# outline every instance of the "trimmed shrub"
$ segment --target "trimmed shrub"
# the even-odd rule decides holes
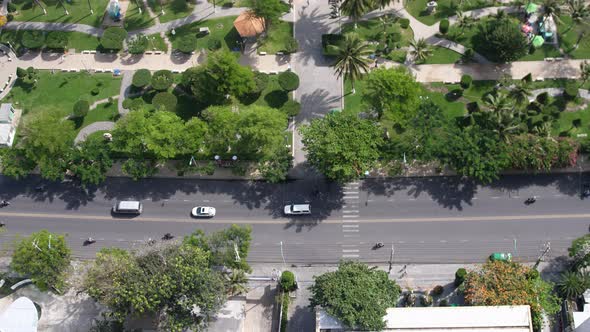
[[[126,109],[130,109],[131,105],[133,101],[133,100],[128,98],[124,100],[123,99],[122,106],[122,107]]]
[[[406,18],[403,18],[399,20],[399,23],[402,29],[406,29],[408,28],[410,24],[410,20]]]
[[[18,78],[23,78],[27,76],[27,70],[23,68],[19,67],[17,67],[16,74]]]
[[[433,296],[438,296],[442,295],[444,291],[444,287],[440,285],[438,285],[434,287],[431,293],[432,293]]]
[[[463,90],[461,89],[454,89],[446,94],[445,97],[447,101],[455,101],[462,97],[463,95]]]
[[[156,71],[152,77],[151,81],[151,85],[155,90],[162,91],[166,90],[172,85],[173,81],[173,76],[171,71],[167,70],[158,70],[160,71]]]
[[[140,34],[128,39],[127,43],[128,47],[128,52],[131,54],[142,54],[148,49],[149,43],[148,37],[145,36],[141,34]]]
[[[12,13],[16,11],[17,9],[16,5],[11,2],[9,2],[7,6],[7,11],[10,13]]]
[[[129,109],[133,111],[140,110],[144,107],[145,104],[144,103],[142,99],[143,98],[136,98],[132,100],[131,101]]]
[[[91,90],[91,94],[95,96],[99,94],[100,93],[100,89],[97,87],[96,87]]]
[[[298,75],[291,71],[286,71],[279,74],[278,78],[279,86],[286,91],[291,91],[296,90],[299,86],[299,79]]]
[[[88,114],[89,108],[89,102],[86,100],[79,100],[74,104],[73,108],[73,112],[72,117],[75,118],[80,118],[84,117]]]
[[[532,80],[532,75],[533,74],[529,73],[523,77],[522,80],[522,81],[526,83],[530,83],[534,80]]]
[[[462,75],[460,82],[461,87],[464,89],[468,89],[471,85],[472,81],[472,77],[469,75]]]
[[[298,288],[296,283],[294,274],[290,271],[283,271],[281,275],[280,281],[280,285],[281,289],[285,292],[290,292]]]
[[[179,39],[178,48],[179,51],[187,54],[193,52],[196,48],[197,40],[196,36],[192,34],[189,34],[184,36]]]
[[[301,108],[301,104],[298,102],[293,100],[289,100],[281,107],[281,111],[285,113],[288,117],[293,117],[299,114]]]
[[[48,48],[62,50],[67,48],[68,44],[68,36],[65,32],[59,31],[52,31],[47,34],[46,44]]]
[[[267,88],[269,80],[269,78],[268,74],[263,73],[255,71],[254,74],[255,90],[251,93],[259,94]]]
[[[548,92],[544,92],[538,95],[537,94],[536,100],[539,104],[543,105],[547,105],[549,102],[549,96]]]
[[[123,42],[127,37],[128,33],[125,29],[117,27],[110,27],[105,29],[101,38],[100,39],[101,44],[103,48],[113,50],[119,50],[123,48]]]
[[[461,285],[464,281],[467,274],[467,272],[464,268],[460,268],[456,270],[455,276],[454,285],[457,286]]]
[[[28,30],[23,33],[21,41],[22,46],[26,48],[32,49],[36,49],[40,48],[44,45],[45,41],[45,36],[43,31],[37,30]]]
[[[564,98],[571,100],[575,99],[578,95],[578,90],[579,90],[578,86],[576,82],[570,81],[568,81],[565,86],[564,93]]]
[[[132,84],[133,86],[138,88],[142,88],[150,84],[152,78],[151,73],[149,70],[145,69],[138,69],[134,74],[132,80]]]
[[[445,34],[448,32],[450,24],[448,19],[444,19],[440,21],[439,28],[439,32],[444,35]]]
[[[222,45],[221,40],[220,40],[216,38],[210,38],[207,42],[207,46],[208,50],[213,51],[215,51],[221,49]]]
[[[286,53],[296,53],[299,47],[298,41],[294,38],[292,37],[288,37],[288,39],[285,43],[285,49],[283,50],[282,51]]]
[[[174,112],[176,108],[177,102],[177,97],[174,95],[168,92],[159,92],[153,97],[152,101],[152,105],[157,109],[163,108],[163,109],[167,111]]]

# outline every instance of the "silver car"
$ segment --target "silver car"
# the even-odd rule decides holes
[[[216,209],[213,207],[194,207],[191,212],[192,217],[214,217],[216,213]]]

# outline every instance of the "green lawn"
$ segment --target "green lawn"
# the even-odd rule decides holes
[[[426,64],[453,64],[461,59],[461,54],[458,53],[447,48],[436,46],[432,48],[433,51],[431,56],[426,59],[423,63]]]
[[[18,81],[5,99],[23,109],[25,118],[28,114],[40,112],[50,112],[58,114],[65,117],[71,113],[74,103],[83,96],[88,99],[91,104],[98,100],[114,96],[119,93],[120,83],[120,77],[113,77],[112,74],[90,74],[85,72],[75,73],[65,73],[57,72],[53,74],[49,71],[40,71],[40,76],[36,86],[33,88]],[[94,96],[89,92],[97,86],[99,89],[99,94]]]
[[[117,101],[116,99],[111,103],[104,103],[100,104],[94,109],[89,111],[87,115],[82,119],[81,124],[77,124],[76,128],[81,129],[87,126],[92,123],[100,121],[116,121],[119,117],[117,105]]]
[[[68,37],[68,49],[76,49],[76,51],[89,50],[95,50],[100,45],[99,38],[84,33],[76,32],[65,32]],[[22,35],[26,30],[3,30],[0,36],[0,42],[5,43],[10,42],[13,47],[17,50],[21,48],[20,42]]]
[[[587,21],[582,24],[576,24],[572,25],[572,20],[570,16],[565,15],[561,16],[562,23],[558,25],[559,42],[562,49],[572,57],[578,59],[590,59],[590,28]],[[579,40],[578,48],[574,47]],[[583,38],[580,39],[581,35]]]
[[[402,37],[400,44],[402,46],[408,46],[413,37],[413,33],[412,28],[402,29],[395,18],[388,16],[382,16],[379,18],[375,18],[368,20],[358,22],[356,30],[354,27],[354,23],[349,23],[342,25],[342,33],[352,32],[357,33],[361,39],[368,41],[382,41],[384,36],[388,36],[394,33],[401,33]],[[383,22],[385,22],[385,27]]]
[[[222,41],[222,48],[226,50],[232,50],[239,46],[238,45],[239,35],[233,26],[233,22],[236,18],[236,16],[223,17],[225,18],[200,21],[180,27],[175,29],[175,35],[168,31],[168,36],[174,48],[177,48],[178,40],[187,34],[193,34],[197,35],[197,50],[202,49],[207,49],[207,43],[209,39],[214,38],[218,39]],[[207,35],[199,35],[199,27],[209,27],[210,33]]]
[[[533,54],[529,54],[519,59],[519,61],[541,61],[548,57],[561,57],[562,55],[560,51],[556,48],[553,46],[548,44],[544,44],[539,48],[535,49],[535,51]]]
[[[131,0],[124,17],[124,26],[127,31],[132,31],[138,29],[145,28],[154,25],[155,20],[150,17],[148,11],[142,1],[138,0]],[[141,14],[139,9],[141,8]]]
[[[265,39],[259,38],[259,45],[258,51],[266,52],[269,54],[274,54],[280,51],[283,51],[287,49],[286,42],[293,38],[293,23],[289,22],[280,21],[272,24],[269,29],[269,30]]]
[[[16,0],[12,2],[17,6],[17,12],[14,16],[14,20],[18,21],[47,22],[70,23],[86,24],[98,27],[102,22],[103,15],[108,4],[108,0],[92,0],[85,1],[81,0],[69,1],[62,1],[70,15],[66,15],[64,9],[57,0],[49,0],[41,2],[46,7],[47,15],[44,15],[43,10],[34,4],[34,1],[24,0]],[[95,14],[90,14],[90,10],[88,6],[89,1]]]
[[[438,6],[436,12],[430,16],[426,9],[426,5],[430,0],[413,0],[411,1],[407,1],[405,8],[410,14],[423,23],[428,25],[432,25],[445,18],[455,15],[460,1],[452,0],[441,0],[437,1]],[[463,5],[461,7],[462,11],[467,11],[475,9],[493,6],[493,1],[483,0],[471,0],[467,1],[463,1]]]
[[[161,15],[160,1],[165,2],[164,0],[148,0],[148,4],[154,13],[158,16],[160,23],[163,23],[178,19],[183,18],[189,15],[193,12],[194,6],[192,1],[188,2],[185,0],[172,0],[168,1],[163,5],[164,15]]]
[[[168,51],[168,47],[164,40],[160,35],[159,33],[147,36],[149,40],[149,45],[148,50],[157,50],[166,52]]]

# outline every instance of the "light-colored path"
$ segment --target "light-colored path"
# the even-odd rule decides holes
[[[122,72],[122,78],[120,87],[120,91],[118,101],[118,111],[121,117],[125,115],[130,111],[123,107],[123,101],[128,98],[131,87],[134,71],[129,71],[127,70]]]
[[[112,130],[114,128],[115,124],[114,122],[110,121],[98,121],[100,122],[96,122],[92,123],[85,127],[80,130],[74,141],[76,143],[82,142],[83,141],[91,134],[98,131],[108,130]]]
[[[549,95],[553,97],[560,96],[563,94],[564,88],[544,88],[540,89],[537,89],[533,91],[532,90],[532,94],[529,98],[529,102],[535,100],[537,96],[545,92]],[[579,89],[579,97],[586,100],[590,100],[590,91],[585,89]]]

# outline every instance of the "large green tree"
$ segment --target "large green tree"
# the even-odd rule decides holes
[[[352,18],[355,23],[355,28],[356,30],[358,20],[365,14],[374,8],[374,4],[373,0],[344,0],[340,6],[342,13]]]
[[[123,48],[123,41],[127,38],[128,32],[122,28],[118,27],[109,27],[105,29],[100,39],[101,44],[103,48],[113,50],[119,50]]]
[[[573,260],[573,264],[575,269],[579,269],[584,268],[590,265],[590,234],[587,234],[574,240],[573,239],[571,246],[568,250],[569,255]]]
[[[34,284],[42,290],[46,290],[52,288],[60,292],[64,290],[65,286],[66,270],[70,267],[71,251],[67,245],[64,236],[51,233],[45,230],[42,230],[22,239],[17,243],[12,257],[11,268],[18,273],[31,278]]]
[[[382,68],[371,71],[364,83],[366,87],[362,95],[363,102],[372,110],[378,113],[383,121],[390,122],[401,127],[405,126],[407,121],[413,118],[417,109],[420,104],[420,97],[423,93],[423,89],[421,85],[417,83],[409,71],[403,67],[398,67],[387,69]]]
[[[520,30],[519,25],[509,18],[504,18],[500,19],[493,19],[482,25],[478,32],[473,38],[475,49],[492,61],[501,62],[512,62],[526,55],[529,49],[529,46],[525,36]]]
[[[387,308],[395,307],[400,293],[400,288],[394,280],[390,280],[388,274],[384,271],[371,268],[365,264],[351,261],[340,262],[338,270],[314,277],[315,281],[310,288],[311,294],[310,303],[311,307],[321,306],[331,315],[339,319],[349,327],[359,328],[363,330],[382,330],[385,325],[383,318]]]
[[[559,311],[559,299],[552,293],[553,285],[542,280],[536,271],[522,264],[511,262],[492,261],[483,265],[480,270],[469,272],[465,279],[465,302],[470,305],[486,305],[490,306],[505,305],[529,305],[531,309],[531,314],[535,331],[540,331],[543,324],[543,314],[550,317]]]
[[[281,16],[284,12],[288,11],[288,7],[282,1],[278,0],[254,0],[251,5],[251,9],[254,15],[264,19],[267,30],[273,22],[278,21]]]
[[[379,150],[383,142],[383,130],[379,125],[371,120],[359,118],[356,114],[344,113],[332,113],[321,119],[314,119],[310,124],[300,128],[303,143],[308,154],[308,161],[329,178],[335,180],[343,182],[358,178],[373,168],[379,156]]]
[[[360,76],[369,70],[369,64],[368,55],[373,52],[367,43],[360,39],[358,35],[354,33],[348,33],[344,35],[344,40],[340,43],[336,45],[329,45],[328,47],[335,57],[335,61],[332,66],[335,68],[336,74],[339,78],[343,76],[351,82],[352,89],[352,93],[355,94],[354,82],[362,77]]]
[[[432,50],[430,46],[423,37],[417,40],[417,42],[414,38],[410,43],[410,45],[412,49],[410,53],[413,57],[415,61],[419,63],[423,63],[426,59],[432,55]]]
[[[110,143],[101,137],[90,137],[85,141],[78,145],[76,149],[74,149],[67,168],[79,179],[83,185],[92,184],[97,185],[103,182],[106,178],[106,173],[112,167],[113,162],[110,156]]]

